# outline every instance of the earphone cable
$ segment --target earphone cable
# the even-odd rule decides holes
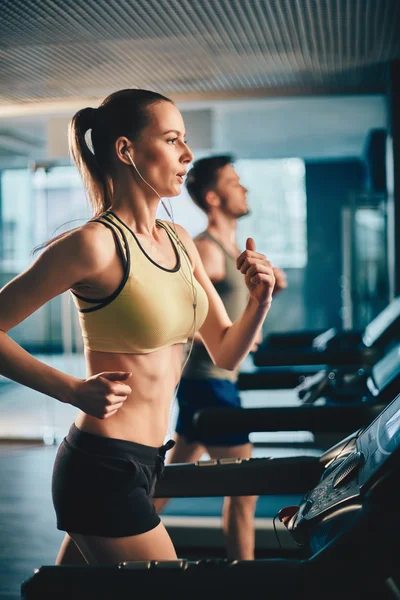
[[[182,266],[182,255],[185,260],[190,276],[190,281],[186,276],[182,268],[179,271],[186,282],[192,289],[193,297],[193,308],[194,314],[190,348],[187,356],[183,363],[178,383],[175,387],[175,391],[172,400],[170,410],[170,415],[167,434],[169,437],[170,429],[171,417],[176,401],[179,388],[183,373],[192,352],[197,322],[197,292],[193,280],[193,268],[186,254],[186,250],[178,235],[173,215],[172,206],[169,200],[171,211],[170,213],[163,200],[156,190],[145,180],[136,166],[128,150],[125,153],[128,157],[132,165],[142,181],[155,193],[160,200],[163,207],[172,222],[176,238],[177,243],[176,247],[178,250],[181,266]]]

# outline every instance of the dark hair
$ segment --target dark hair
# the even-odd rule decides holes
[[[90,202],[93,208],[93,219],[99,215],[111,206],[113,192],[111,174],[113,146],[115,142],[120,136],[124,136],[133,142],[137,140],[143,130],[149,123],[148,109],[151,105],[161,101],[173,103],[171,99],[152,91],[132,88],[121,90],[111,94],[104,100],[98,108],[83,108],[74,115],[69,126],[68,137],[70,153],[83,181]],[[65,232],[36,248],[35,253],[66,234]],[[91,130],[91,148],[89,148],[85,135]]]
[[[132,143],[137,139],[142,131],[149,123],[148,107],[159,101],[173,102],[169,98],[152,91],[137,89],[123,89],[108,96],[97,109],[85,108],[77,112],[72,119],[69,128],[69,144],[70,152],[81,176],[94,211],[94,216],[98,216],[112,204],[112,183],[110,174],[113,145],[119,136],[126,136]],[[92,151],[88,146],[84,135],[91,129]]]
[[[191,198],[197,206],[207,213],[209,212],[209,207],[205,199],[207,193],[215,188],[217,183],[219,170],[229,164],[231,164],[235,161],[231,155],[219,155],[200,159],[194,162],[192,167],[188,173],[186,180],[186,187]]]

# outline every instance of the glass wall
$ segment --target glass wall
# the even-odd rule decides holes
[[[25,269],[29,261],[29,254],[34,244],[33,212],[32,173],[28,170],[17,170],[4,171],[1,176],[1,230],[2,237],[0,247],[0,273],[17,273]]]
[[[365,194],[351,197],[349,205],[344,207],[342,215],[343,241],[343,260],[342,297],[343,303],[341,315],[346,329],[362,330],[388,305],[390,297],[388,259],[387,246],[387,217],[385,196],[377,194]]]
[[[0,285],[3,285],[27,268],[36,257],[32,253],[34,248],[59,233],[85,222],[90,212],[77,170],[73,167],[57,167],[50,170],[39,169],[35,171],[28,169],[5,170],[1,175],[1,204]],[[43,361],[58,369],[79,377],[85,377],[81,336],[78,328],[77,319],[69,294],[64,294],[49,302],[9,332],[10,337]],[[51,443],[59,434],[65,434],[65,424],[72,421],[76,412],[74,407],[63,404],[34,391],[11,383],[0,376],[0,397],[2,418],[0,422],[0,437],[8,439],[43,439]]]

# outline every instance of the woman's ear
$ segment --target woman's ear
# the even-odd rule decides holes
[[[131,157],[132,161],[134,161],[134,151],[133,146],[131,142],[128,138],[124,137],[119,137],[115,143],[115,150],[117,158],[122,162],[126,164],[131,164],[131,159],[130,161],[129,156]]]

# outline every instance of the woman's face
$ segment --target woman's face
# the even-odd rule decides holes
[[[151,105],[148,109],[150,120],[149,124],[142,131],[139,138],[133,145],[135,163],[141,175],[157,192],[162,197],[172,197],[180,194],[182,183],[190,162],[193,160],[193,156],[185,141],[185,129],[182,115],[174,104],[165,101],[161,101]]]

